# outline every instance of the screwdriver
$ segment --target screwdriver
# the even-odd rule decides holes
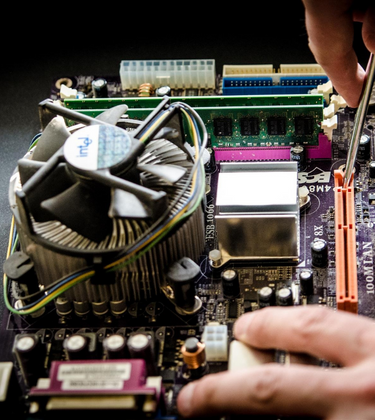
[[[366,69],[365,79],[360,102],[356,112],[351,139],[348,152],[344,173],[343,187],[347,188],[351,178],[355,163],[359,145],[363,130],[368,108],[370,98],[374,81],[375,69],[375,63],[373,53],[371,53]]]

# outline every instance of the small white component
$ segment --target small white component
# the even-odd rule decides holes
[[[272,64],[267,64],[263,65],[223,65],[223,77],[236,76],[259,75],[270,74],[274,73],[274,69]]]
[[[348,105],[342,96],[333,94],[330,98],[330,104],[326,107],[325,107],[323,111],[324,119],[329,119],[333,117],[337,112],[340,108],[344,108]]]
[[[77,90],[75,89],[70,88],[63,84],[62,83],[60,90],[60,95],[61,99],[75,99],[77,96]]]
[[[336,113],[333,117],[323,120],[322,124],[322,128],[324,131],[329,140],[332,140],[332,134],[333,130],[337,128],[338,121]]]
[[[347,105],[346,101],[344,99],[341,95],[335,95],[335,94],[331,96],[331,104],[333,104],[336,112],[341,108],[345,108]]]
[[[323,113],[324,119],[328,119],[333,117],[334,116],[336,112],[335,106],[332,102],[331,104],[323,109]]]
[[[324,98],[328,103],[329,101],[329,95],[333,92],[333,88],[332,83],[329,79],[329,81],[321,85],[318,85],[317,89],[318,93],[323,94]]]
[[[325,73],[323,69],[319,64],[315,63],[310,63],[312,64],[280,64],[280,72],[286,74],[297,74],[318,75],[325,75]]]
[[[230,344],[228,370],[232,371],[237,370],[244,369],[249,367],[253,367],[272,362],[273,358],[272,353],[267,352],[252,348],[241,342],[234,339]]]
[[[293,281],[291,289],[292,287],[293,300],[295,305],[299,305],[300,303],[300,285]]]
[[[300,208],[302,208],[308,204],[310,200],[309,191],[309,190],[306,185],[299,187],[298,192],[299,200],[299,204]]]
[[[227,325],[223,325],[216,323],[210,323],[205,326],[201,339],[205,344],[206,360],[214,362],[215,361],[228,361],[228,330]]]
[[[120,74],[122,89],[137,89],[142,83],[150,83],[155,87],[167,85],[172,88],[215,88],[216,80],[216,73],[215,60],[211,59],[201,59],[189,60],[136,60],[130,61],[122,60],[120,64]]]

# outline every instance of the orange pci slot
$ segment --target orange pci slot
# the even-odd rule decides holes
[[[337,309],[354,313],[358,313],[358,292],[356,242],[355,211],[353,177],[345,189],[343,185],[343,172],[339,170],[334,171],[335,191],[335,217],[336,253],[336,293]]]

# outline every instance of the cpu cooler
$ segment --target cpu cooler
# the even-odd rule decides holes
[[[89,268],[94,275],[59,294],[54,301],[59,315],[66,315],[73,312],[81,316],[91,312],[97,315],[109,314],[120,315],[125,312],[129,303],[152,298],[169,289],[165,276],[171,264],[184,257],[197,261],[203,249],[204,235],[202,200],[204,188],[204,171],[200,161],[202,144],[186,142],[183,119],[187,118],[192,130],[199,134],[192,110],[179,103],[172,105],[166,97],[145,121],[133,121],[126,117],[126,105],[115,106],[93,118],[72,110],[48,100],[39,104],[43,130],[33,143],[29,151],[19,162],[10,184],[10,202],[22,251],[31,261],[40,289],[48,288],[57,281],[75,273],[85,272]]]

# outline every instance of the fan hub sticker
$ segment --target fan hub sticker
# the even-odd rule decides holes
[[[94,125],[85,127],[73,133],[67,140],[64,146],[64,155],[67,162],[74,167],[84,170],[93,170],[109,168],[120,163],[130,152],[132,143],[130,137],[126,131],[116,126],[104,125]]]

